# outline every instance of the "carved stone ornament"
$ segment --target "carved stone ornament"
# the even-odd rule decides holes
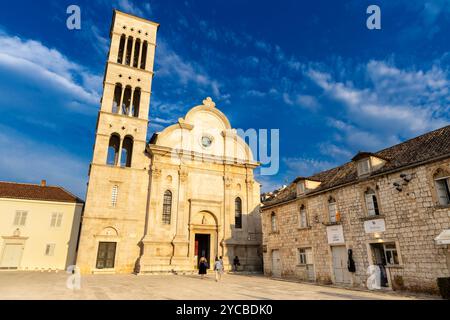
[[[208,107],[212,107],[211,108],[215,107],[216,104],[215,103],[211,98],[212,97],[207,97],[207,98],[203,100],[203,105],[204,105]]]

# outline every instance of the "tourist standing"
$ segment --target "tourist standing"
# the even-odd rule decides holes
[[[215,279],[217,283],[219,280],[220,282],[224,267],[223,266],[222,256],[220,259],[216,257],[214,265],[215,275]]]
[[[206,258],[203,256],[202,256],[199,261],[199,274],[200,274],[202,279],[203,279],[205,274],[207,274],[208,263]]]

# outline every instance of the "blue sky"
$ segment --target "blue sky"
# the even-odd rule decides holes
[[[149,135],[174,122],[209,95],[228,117],[235,128],[280,129],[280,171],[276,176],[258,176],[266,191],[293,180],[297,175],[308,175],[346,162],[358,151],[375,151],[450,123],[450,42],[448,36],[450,28],[450,0],[425,1],[409,0],[369,1],[360,0],[348,1],[181,1],[93,0],[89,1],[9,1],[8,10],[0,11],[0,142],[3,147],[0,156],[0,180],[38,182],[45,177],[49,184],[62,185],[81,197],[85,195],[88,166],[91,160],[97,113],[102,92],[102,81],[109,41],[109,30],[113,7],[160,23],[150,115]],[[366,7],[374,3],[381,7],[382,30],[367,30],[366,25]],[[66,25],[66,7],[74,3],[81,7],[81,30],[67,30]]]

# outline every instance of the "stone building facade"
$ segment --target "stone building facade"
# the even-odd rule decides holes
[[[268,275],[361,287],[365,287],[368,279],[368,267],[375,264],[380,268],[381,287],[426,292],[437,292],[436,278],[450,276],[450,254],[448,234],[450,227],[450,125],[376,153],[360,152],[349,163],[308,177],[298,177],[292,184],[275,194],[265,195],[262,207],[264,272]]]
[[[77,264],[83,273],[129,273],[190,272],[196,269],[201,255],[205,255],[211,266],[215,256],[223,256],[226,269],[230,269],[233,256],[239,256],[243,270],[257,270],[262,268],[261,242],[262,238],[259,205],[260,185],[254,180],[253,171],[258,165],[246,143],[238,136],[226,117],[215,105],[211,98],[204,99],[202,104],[193,108],[175,124],[156,134],[147,142],[147,133],[154,57],[158,24],[115,10],[111,30],[111,45],[105,73],[103,95],[98,119],[93,158],[90,168],[85,210],[83,218]]]

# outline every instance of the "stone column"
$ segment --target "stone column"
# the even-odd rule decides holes
[[[176,220],[176,233],[172,243],[174,247],[174,254],[171,260],[171,264],[176,265],[182,268],[188,268],[189,242],[187,231],[188,223],[188,218],[189,210],[186,210],[187,202],[187,187],[188,173],[186,169],[180,168],[178,172],[179,176],[178,183],[178,203],[177,207]]]
[[[224,178],[224,200],[222,217],[222,221],[223,225],[221,229],[222,230],[218,230],[219,242],[221,251],[220,254],[223,258],[225,266],[228,266],[230,263],[228,255],[229,251],[231,247],[229,243],[232,242],[232,229],[231,225],[234,225],[234,221],[232,221],[232,215],[234,218],[234,212],[232,204],[234,205],[233,197],[232,192],[232,187],[233,179],[225,173]]]
[[[158,201],[158,197],[162,196],[159,192],[161,180],[161,169],[158,169],[152,166],[151,171],[151,182],[150,201],[148,219],[148,223],[147,234],[144,238],[153,238],[155,235],[155,226],[157,225]]]

